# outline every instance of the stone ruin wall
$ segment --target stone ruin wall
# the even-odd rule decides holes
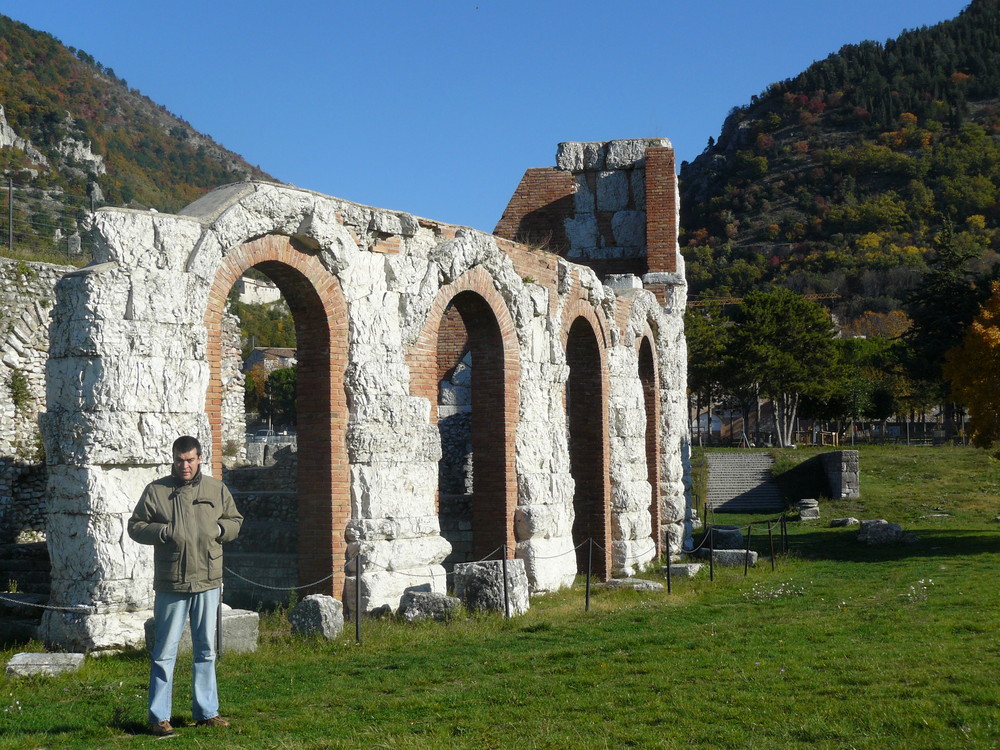
[[[136,641],[151,603],[151,553],[125,535],[125,523],[145,483],[169,471],[169,448],[176,434],[199,435],[206,447],[206,470],[221,472],[224,368],[212,363],[222,346],[213,332],[229,287],[245,268],[262,262],[300,314],[321,310],[326,322],[309,334],[316,351],[329,334],[327,373],[314,366],[313,375],[331,378],[333,403],[318,422],[333,430],[333,464],[325,478],[299,453],[300,490],[316,477],[334,488],[323,509],[299,492],[300,579],[333,564],[333,592],[353,607],[354,576],[361,575],[362,608],[396,607],[403,592],[416,585],[444,591],[450,543],[442,536],[437,501],[441,439],[437,421],[439,379],[433,374],[437,330],[447,304],[465,294],[493,316],[504,360],[503,415],[498,447],[507,456],[505,529],[509,553],[523,560],[535,592],[569,586],[577,572],[572,531],[574,481],[569,462],[565,390],[569,370],[564,347],[572,321],[585,320],[599,346],[608,408],[602,410],[607,468],[608,573],[626,576],[655,558],[656,539],[666,539],[674,551],[689,533],[686,466],[685,355],[682,324],[685,295],[682,270],[660,279],[656,297],[636,278],[622,278],[607,286],[587,267],[487,234],[278,185],[249,182],[218,189],[176,216],[105,208],[96,213],[96,264],[66,274],[59,284],[47,368],[48,410],[41,422],[49,461],[49,539],[53,568],[52,605],[87,605],[88,614],[46,613],[42,630],[45,640],[74,647],[111,648]],[[644,339],[654,352],[658,376],[659,454],[655,460],[661,500],[659,529],[652,529],[643,390],[637,369],[639,342]],[[300,404],[300,452],[304,431]]]
[[[50,314],[55,298],[54,288],[57,281],[70,267],[0,258],[0,544],[44,539],[45,526],[45,493],[47,477],[44,467],[44,451],[36,417],[45,407],[45,365],[49,349],[48,330]]]

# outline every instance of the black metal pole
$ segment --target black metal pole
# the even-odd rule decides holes
[[[669,539],[667,543],[666,562],[667,593],[672,594],[672,580],[671,557],[669,546]]]
[[[709,540],[710,562],[710,581],[714,582],[714,526],[709,526]]]
[[[589,612],[590,602],[590,590],[592,570],[592,556],[593,542],[592,538],[588,538],[588,562],[585,595],[585,611]]]
[[[355,560],[355,620],[356,644],[360,645],[362,640],[361,637],[361,581],[360,558],[360,553]]]
[[[503,592],[504,600],[505,619],[509,620],[511,615],[510,610],[509,593],[507,571],[507,550],[506,545],[504,545],[502,561]]]
[[[745,557],[744,570],[744,577],[748,574],[749,561],[750,557],[750,553],[752,534],[753,525],[752,523],[748,525],[748,531],[746,543]]]
[[[775,568],[775,556],[773,534],[772,528],[772,524],[769,520],[768,525],[768,530],[770,550],[770,553],[772,572]]]

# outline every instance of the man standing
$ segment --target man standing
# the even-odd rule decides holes
[[[226,727],[229,723],[219,716],[214,643],[222,578],[222,544],[237,538],[243,521],[228,490],[222,481],[201,474],[201,445],[195,437],[181,436],[173,443],[173,469],[171,475],[150,483],[144,491],[128,523],[128,534],[134,541],[154,546],[155,636],[151,657],[149,693],[149,729],[156,736],[171,736],[172,681],[177,651],[185,622],[189,619],[193,646],[192,711],[196,725]]]

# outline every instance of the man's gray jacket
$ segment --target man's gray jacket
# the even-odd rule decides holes
[[[152,482],[145,489],[128,523],[128,535],[137,542],[154,546],[154,589],[158,591],[197,593],[220,587],[222,580],[222,543],[237,539],[243,520],[229,491],[221,481],[199,472],[192,480],[185,482],[172,475]]]

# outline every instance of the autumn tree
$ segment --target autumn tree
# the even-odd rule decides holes
[[[1000,442],[1000,281],[992,284],[992,294],[984,304],[966,332],[961,344],[950,351],[945,358],[943,373],[950,382],[952,396],[966,406],[970,417],[969,433],[972,444],[981,448],[989,448]],[[1000,459],[1000,449],[994,454]]]

